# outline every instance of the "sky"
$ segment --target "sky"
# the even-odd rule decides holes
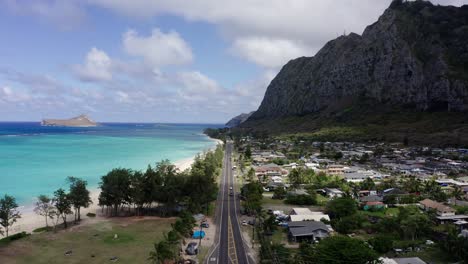
[[[97,0],[0,0],[0,33],[3,37],[0,43],[0,121],[38,121],[44,118],[69,118],[83,113],[100,122],[224,123],[237,114],[258,109],[268,85],[284,64],[297,57],[312,56],[328,41],[351,32],[361,34],[366,26],[375,22],[392,0]],[[468,0],[432,0],[434,4],[457,5],[468,4]]]

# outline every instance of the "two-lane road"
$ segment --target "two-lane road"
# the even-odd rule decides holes
[[[207,258],[206,263],[211,264],[223,264],[227,263],[240,264],[249,264],[249,260],[243,242],[238,215],[240,207],[240,203],[236,194],[236,187],[234,183],[234,179],[232,170],[231,157],[233,148],[232,143],[228,141],[226,144],[221,183],[220,184],[220,191],[218,197],[216,216],[216,220],[218,228],[217,237],[216,236],[217,242]]]

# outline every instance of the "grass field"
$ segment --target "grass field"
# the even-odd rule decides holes
[[[285,205],[284,200],[274,199],[273,199],[270,197],[264,195],[262,200],[262,204],[265,205]]]
[[[153,249],[153,243],[163,238],[163,233],[170,231],[170,225],[176,219],[163,219],[153,218],[149,219],[127,218],[117,218],[96,223],[73,227],[69,230],[58,232],[59,233],[48,232],[37,234],[13,242],[9,245],[0,247],[0,263],[4,264],[13,263],[49,263],[112,263],[109,258],[118,257],[118,263],[149,263],[147,259],[150,251]],[[65,252],[72,250],[71,256],[65,256]],[[118,239],[114,239],[114,234],[118,234]]]
[[[386,208],[385,210],[381,211],[377,211],[373,212],[369,211],[362,211],[363,214],[370,216],[382,217],[389,216],[395,216],[397,215],[399,211],[398,208]]]

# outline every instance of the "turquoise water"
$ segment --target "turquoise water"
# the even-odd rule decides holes
[[[145,169],[148,164],[152,164],[163,159],[168,159],[173,162],[192,157],[216,144],[203,134],[202,130],[208,125],[165,125],[143,124],[106,124],[101,127],[91,128],[72,128],[42,127],[35,123],[0,123],[0,195],[8,194],[15,196],[20,205],[31,205],[38,194],[51,194],[59,187],[67,188],[66,176],[73,176],[82,178],[88,181],[90,188],[97,188],[101,176],[113,168],[122,167],[138,170]]]

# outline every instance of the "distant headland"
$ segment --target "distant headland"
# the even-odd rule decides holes
[[[76,127],[93,127],[98,125],[97,123],[92,120],[87,116],[83,114],[76,117],[68,119],[44,119],[41,121],[41,125],[44,126],[57,126]]]

